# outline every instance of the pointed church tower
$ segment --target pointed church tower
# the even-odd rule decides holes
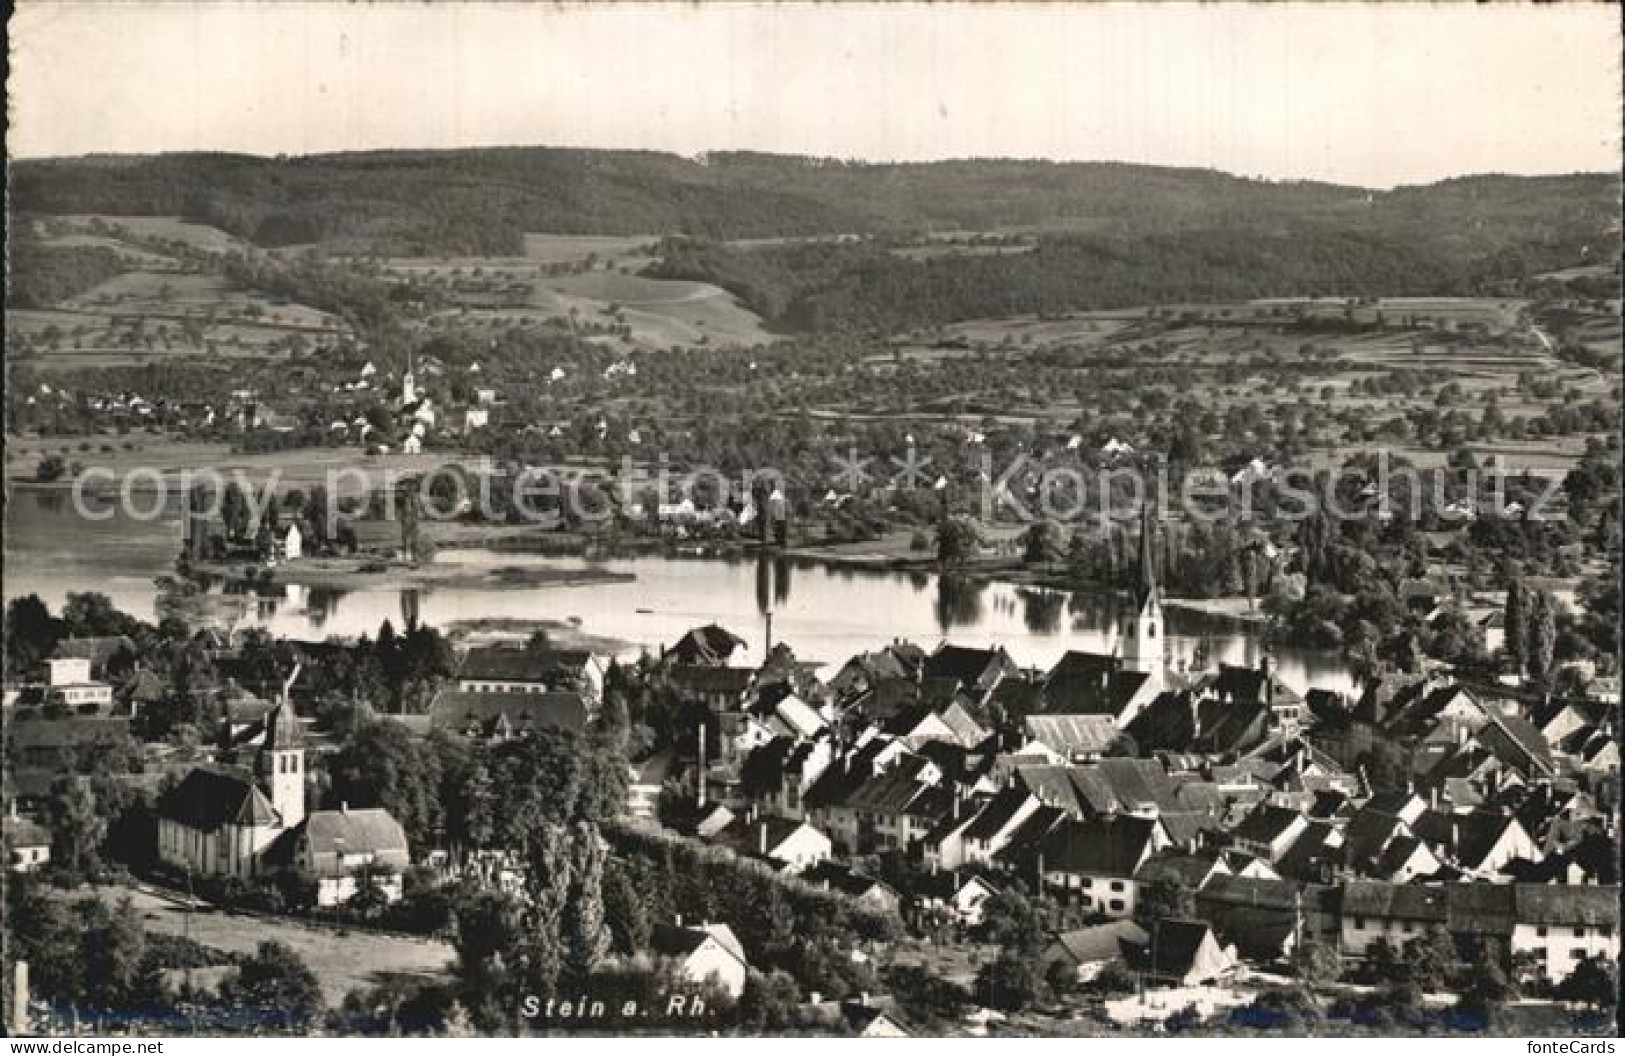
[[[402,396],[401,400],[403,407],[415,402],[417,397],[415,384],[414,361],[413,355],[410,349],[408,351],[406,369],[403,375],[402,384]]]
[[[305,819],[305,755],[302,728],[289,701],[285,697],[266,718],[266,734],[256,762],[257,774],[285,828],[294,828]]]
[[[1155,528],[1152,516],[1153,500],[1147,499],[1142,508],[1137,577],[1134,593],[1133,616],[1125,624],[1122,635],[1122,657],[1124,668],[1159,676],[1163,673],[1163,636],[1165,631],[1155,568]]]

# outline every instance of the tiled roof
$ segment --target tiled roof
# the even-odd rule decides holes
[[[276,811],[249,774],[235,770],[198,768],[192,771],[181,782],[162,797],[158,805],[159,816],[201,831],[212,832],[227,824],[267,826],[281,821]]]
[[[515,735],[546,727],[580,730],[586,726],[590,715],[585,698],[578,692],[466,692],[447,689],[437,693],[429,711],[432,729],[462,734],[473,733],[478,736]]]
[[[1027,716],[1024,720],[1028,736],[1063,755],[1097,755],[1103,752],[1118,735],[1118,729],[1110,716],[1078,714],[1044,714]]]
[[[1118,817],[1108,819],[1100,818],[1064,823],[1049,833],[1041,843],[1045,870],[1099,876],[1131,878],[1145,856],[1150,853],[1156,822],[1145,818]]]
[[[579,676],[591,661],[591,654],[583,651],[534,650],[526,648],[494,646],[470,648],[457,675],[462,680],[552,683],[564,678]]]
[[[351,808],[342,810],[326,810],[311,812],[304,821],[304,832],[314,859],[315,871],[320,875],[343,875],[350,870],[339,861],[339,855],[373,854],[377,864],[403,869],[410,864],[407,840],[403,829],[388,811],[381,808]]]
[[[1043,712],[1048,714],[1099,715],[1119,715],[1142,689],[1150,677],[1146,672],[1128,670],[1118,670],[1105,675],[1073,674],[1049,678],[1042,692]]]
[[[669,651],[682,663],[722,664],[738,649],[746,646],[745,640],[713,623],[687,631]]]

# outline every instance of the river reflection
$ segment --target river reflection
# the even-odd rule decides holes
[[[578,620],[582,631],[627,642],[627,656],[671,642],[696,624],[716,621],[746,638],[754,655],[761,652],[771,611],[774,641],[787,642],[802,659],[833,662],[903,637],[930,648],[945,637],[964,645],[1003,645],[1020,664],[1047,667],[1068,649],[1114,650],[1121,613],[1112,596],[1040,589],[926,573],[839,569],[785,557],[679,558],[652,555],[584,558],[446,548],[435,560],[469,566],[597,569],[633,575],[633,580],[547,588],[377,588],[344,593],[277,583],[232,586],[210,583],[204,589],[241,625],[260,625],[282,636],[317,640],[332,635],[374,634],[386,618],[398,626],[413,619],[439,626],[470,619]],[[174,522],[87,525],[53,497],[26,494],[7,511],[5,595],[38,594],[55,609],[69,592],[93,590],[108,594],[119,607],[150,621],[167,602],[154,579],[171,572],[181,533]],[[1228,663],[1257,665],[1263,654],[1249,626],[1169,606],[1168,661],[1176,668]],[[1336,656],[1284,649],[1275,656],[1283,678],[1296,687],[1350,688],[1351,679]]]

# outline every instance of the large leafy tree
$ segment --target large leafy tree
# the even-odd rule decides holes
[[[428,843],[440,818],[439,759],[434,751],[414,738],[402,724],[384,719],[372,719],[356,724],[327,765],[330,785],[326,798],[331,805],[381,807],[389,811],[403,826],[414,848],[422,848]]]
[[[222,999],[253,1011],[267,1023],[292,1028],[303,1027],[321,1013],[324,1002],[318,981],[314,973],[292,948],[275,940],[261,943],[253,955],[241,963],[236,973],[221,984],[220,991]]]

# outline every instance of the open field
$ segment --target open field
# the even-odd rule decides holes
[[[659,235],[631,236],[595,236],[528,233],[523,236],[526,260],[538,263],[558,263],[585,262],[590,256],[602,261],[613,260],[619,265],[652,260],[642,252],[645,248],[660,241]]]
[[[458,459],[434,453],[370,455],[358,447],[310,448],[260,454],[236,454],[227,444],[170,440],[143,435],[89,439],[6,437],[7,477],[30,478],[40,458],[51,453],[82,462],[86,468],[105,468],[118,479],[138,468],[153,468],[168,481],[177,481],[186,471],[213,470],[229,477],[239,473],[245,480],[264,481],[276,472],[280,488],[304,487],[325,482],[328,473],[346,472],[345,487],[360,490],[359,481],[364,478],[370,488],[389,478],[425,472]]]
[[[751,347],[780,339],[764,328],[759,317],[722,288],[705,283],[652,279],[610,271],[591,272],[524,281],[530,292],[515,302],[492,307],[467,306],[440,312],[433,318],[463,326],[491,326],[537,325],[570,317],[572,310],[578,319],[600,326],[613,323],[631,328],[627,338],[587,334],[584,339],[620,348],[656,351],[678,346]],[[514,271],[516,282],[522,273]]]
[[[271,355],[315,347],[349,335],[349,327],[337,317],[308,306],[237,288],[219,275],[142,269],[124,272],[48,310],[27,309],[7,311],[8,354],[34,353],[34,365],[49,368],[122,365],[212,352],[225,357]]]
[[[190,936],[199,943],[230,953],[252,954],[263,941],[279,941],[291,947],[315,973],[329,1006],[337,1006],[351,990],[368,988],[392,980],[434,981],[447,979],[455,952],[449,944],[432,939],[308,924],[289,919],[245,914],[210,908],[187,913],[183,903],[143,886],[118,886],[93,889],[107,902],[128,896],[149,931]]]
[[[169,241],[181,243],[194,249],[220,254],[236,251],[251,251],[253,246],[213,226],[189,222],[175,217],[122,216],[84,214],[69,214],[53,218],[76,228],[90,229],[94,225],[108,231],[116,238],[123,231],[136,238],[157,241]]]

